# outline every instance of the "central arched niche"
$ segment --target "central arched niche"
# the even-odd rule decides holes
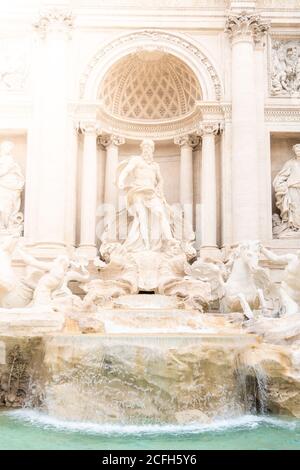
[[[145,49],[133,52],[117,60],[109,69],[104,76],[98,89],[98,100],[101,104],[98,114],[99,120],[102,124],[104,131],[118,133],[126,137],[132,138],[149,137],[160,140],[172,138],[179,134],[187,133],[193,130],[201,118],[201,113],[197,104],[203,99],[199,81],[194,72],[186,63],[176,56],[158,49],[150,50]]]
[[[147,49],[135,51],[120,58],[112,64],[103,77],[98,88],[97,98],[99,103],[98,116],[103,133],[121,135],[125,137],[125,143],[119,147],[119,161],[126,159],[133,155],[140,154],[140,142],[143,137],[152,137],[156,143],[155,160],[159,164],[164,181],[164,191],[169,204],[179,204],[179,184],[174,185],[174,181],[179,181],[180,167],[180,147],[174,143],[174,137],[194,131],[199,125],[202,115],[198,105],[203,96],[199,81],[195,73],[186,62],[173,54],[156,48],[151,50]]]

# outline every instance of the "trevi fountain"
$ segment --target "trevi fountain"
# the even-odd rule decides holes
[[[147,448],[223,449],[232,448],[300,448],[300,24],[300,0],[232,0],[140,1],[113,0],[27,1],[13,0],[1,8],[0,67],[0,448],[64,449]]]

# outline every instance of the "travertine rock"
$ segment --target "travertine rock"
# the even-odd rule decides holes
[[[175,413],[175,417],[176,421],[180,424],[201,423],[209,423],[211,420],[208,418],[209,417],[199,410],[195,409],[186,409],[186,410]]]

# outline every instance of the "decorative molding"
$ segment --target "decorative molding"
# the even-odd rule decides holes
[[[210,122],[204,122],[200,124],[197,130],[198,134],[203,137],[205,135],[210,134],[217,135],[221,132],[223,128],[220,122],[212,121],[208,121]]]
[[[96,101],[92,102],[82,102],[72,103],[68,106],[74,120],[81,121],[93,121],[97,120],[101,125],[101,132],[104,134],[114,134],[123,136],[125,138],[141,139],[146,137],[158,140],[174,139],[174,135],[179,136],[183,136],[189,134],[193,135],[197,131],[200,122],[207,121],[222,122],[231,120],[231,107],[230,103],[205,102],[198,102],[193,112],[186,116],[165,122],[157,121],[151,121],[127,120],[112,116],[106,113],[102,106],[101,102]]]
[[[33,25],[35,29],[43,39],[46,37],[47,33],[55,31],[56,32],[64,32],[70,37],[73,26],[74,18],[73,13],[69,10],[61,8],[49,8],[40,13],[40,17]]]
[[[250,14],[245,11],[237,14],[230,14],[227,19],[225,27],[225,31],[233,41],[236,41],[253,39],[255,43],[261,43],[261,42],[269,29],[269,24],[262,21],[261,16],[256,14]]]
[[[146,122],[142,121],[126,120],[110,116],[103,109],[99,109],[98,116],[102,126],[106,133],[111,134],[123,135],[124,137],[131,138],[136,138],[140,139],[146,137],[157,139],[166,139],[170,138],[173,139],[174,135],[178,135],[193,134],[198,124],[203,119],[200,110],[196,108],[192,113],[179,119],[171,120],[167,122],[153,121]]]
[[[294,108],[282,107],[266,107],[265,110],[265,121],[268,122],[294,122],[299,123],[300,121],[300,110],[299,106],[295,106]]]
[[[231,114],[232,110],[231,103],[220,103],[198,102],[197,105],[198,109],[201,111],[202,119],[205,120],[212,120],[216,121],[225,119],[226,120],[231,120]]]
[[[160,42],[164,42],[181,47],[201,61],[201,62],[206,69],[212,81],[214,88],[217,101],[221,99],[221,93],[222,89],[220,80],[217,71],[206,55],[205,55],[200,48],[183,37],[167,32],[149,29],[147,30],[139,31],[117,38],[101,49],[95,54],[88,64],[80,80],[80,97],[83,98],[88,79],[98,62],[118,48],[130,43],[134,44],[138,40],[150,40],[153,42],[153,46],[157,49]],[[139,50],[140,46],[134,50]]]

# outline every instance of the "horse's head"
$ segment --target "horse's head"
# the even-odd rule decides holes
[[[250,268],[257,265],[258,263],[260,251],[260,242],[255,240],[256,241],[247,241],[240,243],[234,251],[232,256],[234,263],[238,262],[242,262],[246,264]]]

